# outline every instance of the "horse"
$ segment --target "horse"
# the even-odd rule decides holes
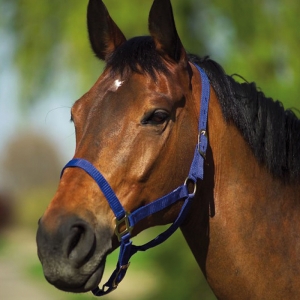
[[[92,88],[71,107],[71,118],[75,125],[76,145],[74,157],[63,170],[57,192],[39,221],[37,236],[38,255],[47,280],[61,290],[77,293],[91,291],[98,297],[114,290],[124,277],[133,254],[161,243],[179,227],[217,299],[297,299],[300,291],[300,121],[291,110],[284,110],[281,103],[265,96],[254,83],[238,82],[224,71],[221,66],[210,58],[187,54],[177,32],[170,0],[154,0],[149,17],[149,36],[137,37],[127,40],[112,18],[101,0],[89,0],[87,16],[89,38],[93,50],[97,57],[107,63],[104,71]],[[140,248],[132,244],[130,238],[150,227],[172,223],[167,231]],[[104,271],[106,257],[120,246],[120,254],[116,269],[102,289],[98,287]]]

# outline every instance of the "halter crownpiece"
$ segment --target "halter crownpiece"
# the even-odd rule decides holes
[[[205,73],[196,63],[195,66],[200,73],[202,84],[200,115],[198,129],[199,129],[198,140],[194,154],[188,177],[182,185],[170,193],[132,212],[126,212],[109,184],[101,173],[88,161],[84,159],[75,158],[66,164],[61,173],[62,176],[66,168],[75,167],[81,168],[95,180],[108,202],[115,215],[115,223],[116,221],[115,233],[120,243],[120,252],[116,268],[108,280],[101,289],[99,287],[92,290],[94,296],[102,296],[107,294],[116,289],[118,285],[124,278],[130,263],[129,260],[133,255],[139,251],[145,251],[160,244],[169,238],[178,228],[182,223],[186,216],[196,192],[196,186],[198,179],[203,180],[204,172],[204,161],[208,144],[207,133],[208,108],[210,95],[210,85],[208,77]],[[164,232],[149,242],[141,246],[133,245],[131,239],[131,232],[135,225],[141,220],[157,212],[162,210],[178,201],[184,199],[184,203],[178,216],[174,223]],[[190,194],[188,186],[192,182],[194,189]],[[125,229],[121,231],[119,229],[125,225]]]

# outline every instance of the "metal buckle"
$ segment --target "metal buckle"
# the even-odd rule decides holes
[[[201,136],[203,136],[207,137],[207,131],[203,129],[199,131],[198,138],[198,151],[201,156],[205,159],[206,159],[206,154],[203,150],[202,152],[200,148],[201,140]]]
[[[131,233],[133,228],[133,227],[130,226],[129,222],[129,218],[128,218],[130,214],[127,212],[125,212],[125,216],[120,220],[119,221],[116,217],[115,220],[115,225],[116,223],[115,229],[115,233],[119,241],[120,243],[122,238],[122,237],[128,233]],[[120,231],[120,227],[123,225],[125,225],[125,229],[122,231]]]
[[[124,277],[123,275],[122,279],[117,283],[116,281],[121,272],[122,271],[128,269],[129,265],[130,267],[130,262],[127,263],[129,264],[123,265],[121,266],[116,275],[113,281],[112,286],[115,290],[123,279]]]

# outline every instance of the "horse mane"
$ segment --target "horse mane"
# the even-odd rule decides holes
[[[207,57],[201,58],[191,55],[189,60],[200,65],[205,70],[216,93],[220,103],[224,117],[228,123],[232,121],[240,131],[252,150],[257,160],[262,164],[266,165],[269,170],[275,177],[280,178],[286,182],[296,181],[300,176],[300,121],[291,110],[285,110],[281,102],[275,101],[271,98],[266,97],[263,92],[258,90],[255,83],[240,83],[234,80],[232,76],[226,75],[222,67],[214,61]]]
[[[258,90],[255,83],[239,82],[235,81],[233,77],[226,74],[220,65],[207,57],[201,58],[194,55],[189,55],[190,61],[197,64],[204,69],[216,93],[220,103],[225,120],[228,122],[232,121],[240,131],[252,150],[259,163],[266,165],[269,170],[276,178],[280,178],[286,182],[293,181],[300,178],[300,121],[291,110],[284,110],[283,105],[279,102],[265,96],[264,93]],[[168,70],[157,52],[152,38],[148,36],[132,38],[122,45],[108,58],[106,68],[110,68],[112,72],[118,72],[122,74],[128,70],[139,73],[146,73],[156,80],[156,72],[162,72],[167,74]]]

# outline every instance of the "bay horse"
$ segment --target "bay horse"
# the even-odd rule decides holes
[[[125,275],[132,254],[163,242],[179,226],[190,248],[215,295],[219,299],[299,299],[300,288],[300,121],[291,110],[285,110],[280,103],[268,98],[251,83],[239,83],[225,73],[217,63],[210,59],[187,54],[177,33],[170,0],[154,0],[149,17],[150,37],[137,37],[127,40],[110,16],[102,0],[90,0],[88,6],[88,31],[92,48],[97,57],[106,62],[105,70],[93,87],[72,106],[71,113],[76,133],[76,147],[74,157],[64,168],[57,192],[40,220],[37,235],[38,254],[47,280],[61,290],[72,292],[86,292],[92,290],[95,295],[100,296],[114,290]],[[164,224],[173,224],[167,231],[141,248],[132,245],[130,238],[150,227]],[[121,250],[116,270],[102,289],[98,288],[103,275],[106,257],[119,246]]]

